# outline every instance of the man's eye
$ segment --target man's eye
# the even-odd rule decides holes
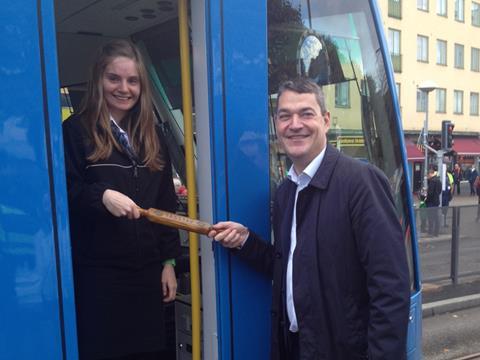
[[[316,115],[312,112],[303,112],[302,114],[301,112],[301,117],[307,119],[313,118]]]
[[[282,121],[286,121],[290,119],[291,117],[291,115],[289,114],[280,114],[278,117],[279,120]]]

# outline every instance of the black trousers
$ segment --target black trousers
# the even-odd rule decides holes
[[[291,360],[299,360],[300,358],[299,337],[299,336],[298,332],[294,333],[295,332],[288,331],[288,352],[289,354],[288,359]]]
[[[158,360],[162,359],[161,354],[162,353],[156,352],[152,352],[150,353],[141,353],[133,354],[125,356],[110,358],[106,358],[101,360]]]

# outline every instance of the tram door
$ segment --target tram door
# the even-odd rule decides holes
[[[161,125],[164,140],[171,156],[177,189],[184,188],[186,181],[183,136],[182,95],[180,65],[178,4],[176,0],[168,1],[154,1],[148,0],[119,2],[114,0],[92,1],[70,1],[60,0],[55,2],[57,41],[59,72],[59,77],[63,97],[67,96],[74,111],[78,110],[85,90],[89,67],[96,49],[104,43],[114,38],[126,38],[137,44],[145,60],[152,86],[156,116]],[[174,304],[166,304],[167,349],[162,356],[166,359],[191,359],[192,344],[188,246],[188,236],[184,231],[180,231],[183,254],[177,261],[176,270],[179,285],[177,299]],[[178,193],[178,212],[185,215],[186,205],[185,190]],[[215,291],[207,288],[209,296],[203,299],[206,304],[215,303]],[[212,265],[208,252],[202,259],[203,266],[208,269]],[[208,321],[214,323],[216,319],[213,312]],[[214,283],[210,279],[203,283]]]

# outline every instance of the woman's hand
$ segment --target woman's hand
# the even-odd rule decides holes
[[[137,204],[127,196],[117,191],[108,189],[103,193],[102,200],[104,205],[111,214],[117,217],[127,216],[130,219],[139,219],[140,215]]]
[[[177,282],[173,265],[169,264],[165,264],[162,273],[162,287],[164,299],[162,300],[165,302],[170,302],[175,300],[177,288]]]
[[[220,222],[212,226],[212,230],[209,232],[208,236],[216,241],[220,242],[224,247],[231,248],[240,248],[243,246],[249,235],[249,231],[246,227],[239,223],[229,221],[225,222]]]

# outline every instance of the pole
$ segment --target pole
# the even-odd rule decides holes
[[[442,191],[440,194],[440,205],[438,206],[442,207],[443,196],[443,192],[446,188],[446,166],[447,165],[443,164],[444,150],[442,149],[437,151],[437,159],[438,175],[440,180],[442,184]]]
[[[424,153],[425,151],[424,158],[423,180],[423,191],[426,196],[428,185],[428,132],[428,100],[429,94],[428,92],[424,92],[426,95],[426,113],[424,122],[423,133],[423,137]]]
[[[188,206],[188,217],[192,219],[197,219],[197,208],[196,179],[194,157],[194,153],[192,97],[190,65],[189,32],[188,21],[188,7],[187,0],[181,0],[178,2],[179,18],[179,29],[181,72],[183,113],[184,118],[186,170],[188,195],[187,194]],[[192,360],[200,360],[201,356],[201,327],[200,310],[201,306],[199,258],[198,249],[198,234],[189,231],[189,243],[191,290],[192,322]]]

